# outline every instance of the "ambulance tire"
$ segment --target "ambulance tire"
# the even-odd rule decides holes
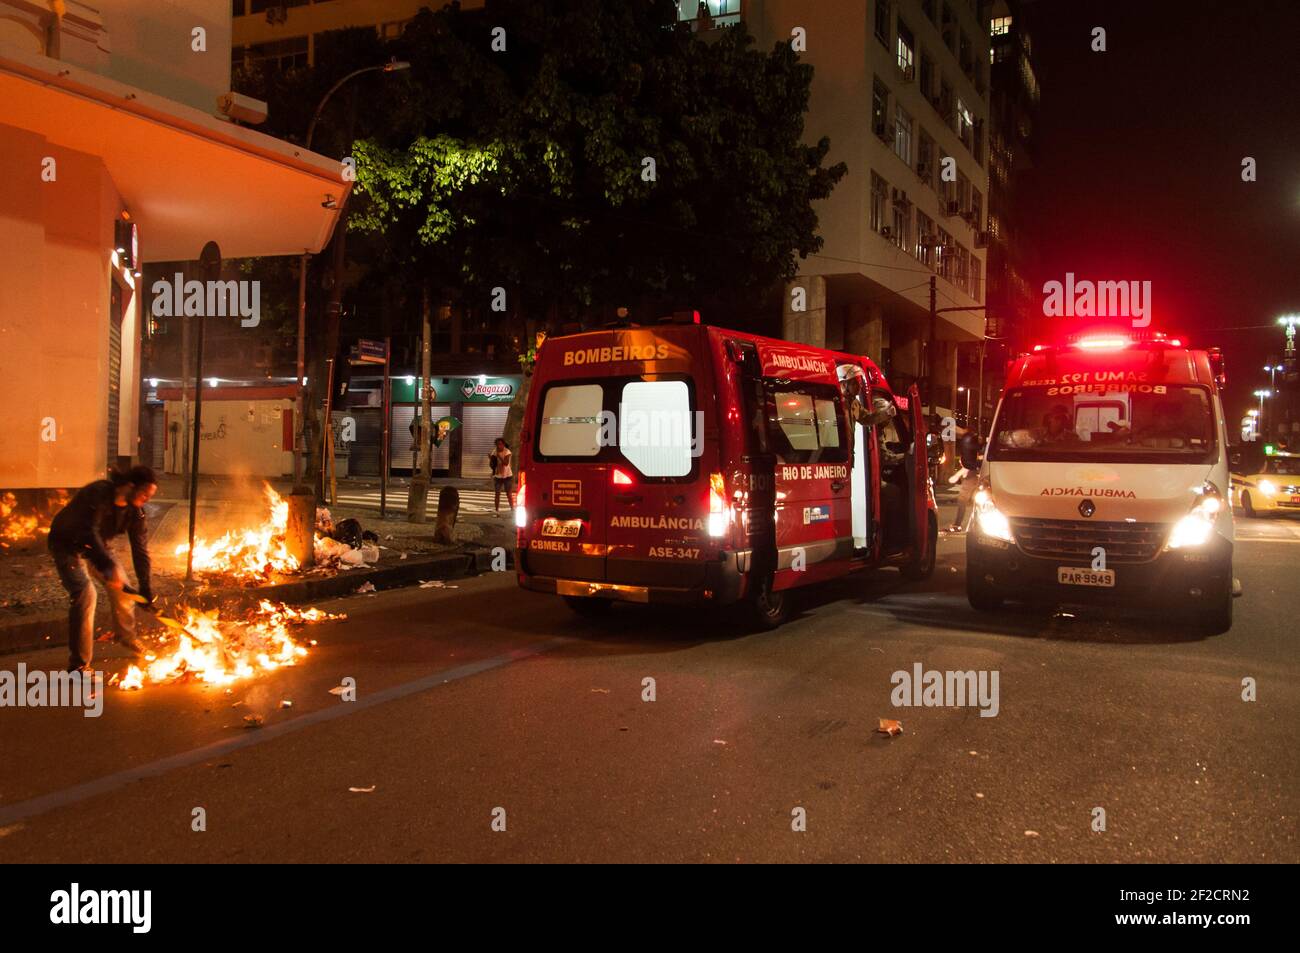
[[[587,597],[563,596],[564,601],[575,614],[587,619],[597,620],[606,618],[609,614],[613,604],[612,600]]]
[[[929,514],[928,519],[929,534],[928,553],[926,560],[914,560],[901,567],[903,577],[912,581],[923,580],[932,576],[936,565],[937,555],[937,543],[938,535],[937,520],[934,514]]]
[[[773,630],[778,628],[789,618],[790,602],[787,591],[772,591],[773,576],[769,573],[762,577],[748,597],[748,604],[752,620],[761,630]]]
[[[991,612],[1000,609],[1003,604],[1003,597],[986,582],[968,569],[966,580],[966,585],[968,600],[972,608],[980,612]]]

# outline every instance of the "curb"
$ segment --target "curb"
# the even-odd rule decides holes
[[[412,557],[389,566],[342,571],[334,575],[303,579],[276,585],[246,588],[206,589],[193,595],[191,605],[206,609],[230,606],[251,607],[262,599],[295,604],[349,595],[366,582],[372,583],[377,591],[414,585],[422,580],[458,578],[491,571],[491,550],[443,553],[427,557]],[[66,635],[67,613],[63,611],[0,627],[0,655],[32,650],[63,647]],[[508,549],[508,565],[513,566],[513,551]]]

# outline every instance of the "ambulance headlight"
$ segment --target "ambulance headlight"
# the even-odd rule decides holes
[[[1008,518],[994,505],[991,489],[984,483],[977,490],[974,497],[976,518],[980,532],[990,538],[1010,543],[1014,542]]]
[[[1170,550],[1192,548],[1202,546],[1209,542],[1213,534],[1216,520],[1223,506],[1223,501],[1219,490],[1214,484],[1207,482],[1201,488],[1190,512],[1175,523],[1165,548]]]
[[[1273,496],[1277,494],[1278,488],[1276,484],[1269,480],[1260,480],[1258,484],[1258,489],[1267,496]]]

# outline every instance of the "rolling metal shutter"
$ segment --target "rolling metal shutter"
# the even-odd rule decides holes
[[[462,477],[492,477],[488,456],[494,449],[495,439],[503,435],[510,405],[480,405],[466,404],[463,408],[462,435]],[[516,468],[512,459],[512,470]]]
[[[392,421],[390,427],[390,464],[392,469],[410,471],[412,458],[410,424],[415,415],[416,408],[406,404],[392,406]],[[448,470],[450,461],[450,441],[444,441],[441,447],[433,447],[432,460],[433,471]],[[431,404],[432,421],[450,414],[450,404]]]

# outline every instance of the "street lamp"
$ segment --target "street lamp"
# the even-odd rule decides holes
[[[1252,393],[1260,400],[1259,414],[1260,418],[1264,416],[1264,402],[1266,398],[1272,396],[1272,391],[1261,389],[1260,390],[1256,390]]]
[[[965,426],[969,429],[970,419],[970,402],[971,392],[969,388],[962,386],[958,386],[957,391],[960,393],[964,392],[966,396],[965,407]]]
[[[298,437],[295,441],[294,458],[294,485],[301,483],[302,473],[306,383],[305,368],[306,298],[306,274],[310,255],[305,252],[301,254],[298,295],[297,361],[297,399]],[[327,102],[340,87],[357,76],[371,72],[391,73],[410,69],[410,62],[392,59],[386,64],[358,69],[342,77],[327,91],[318,104],[307,128],[304,149],[310,150],[316,125]],[[336,221],[342,221],[342,206]]]

